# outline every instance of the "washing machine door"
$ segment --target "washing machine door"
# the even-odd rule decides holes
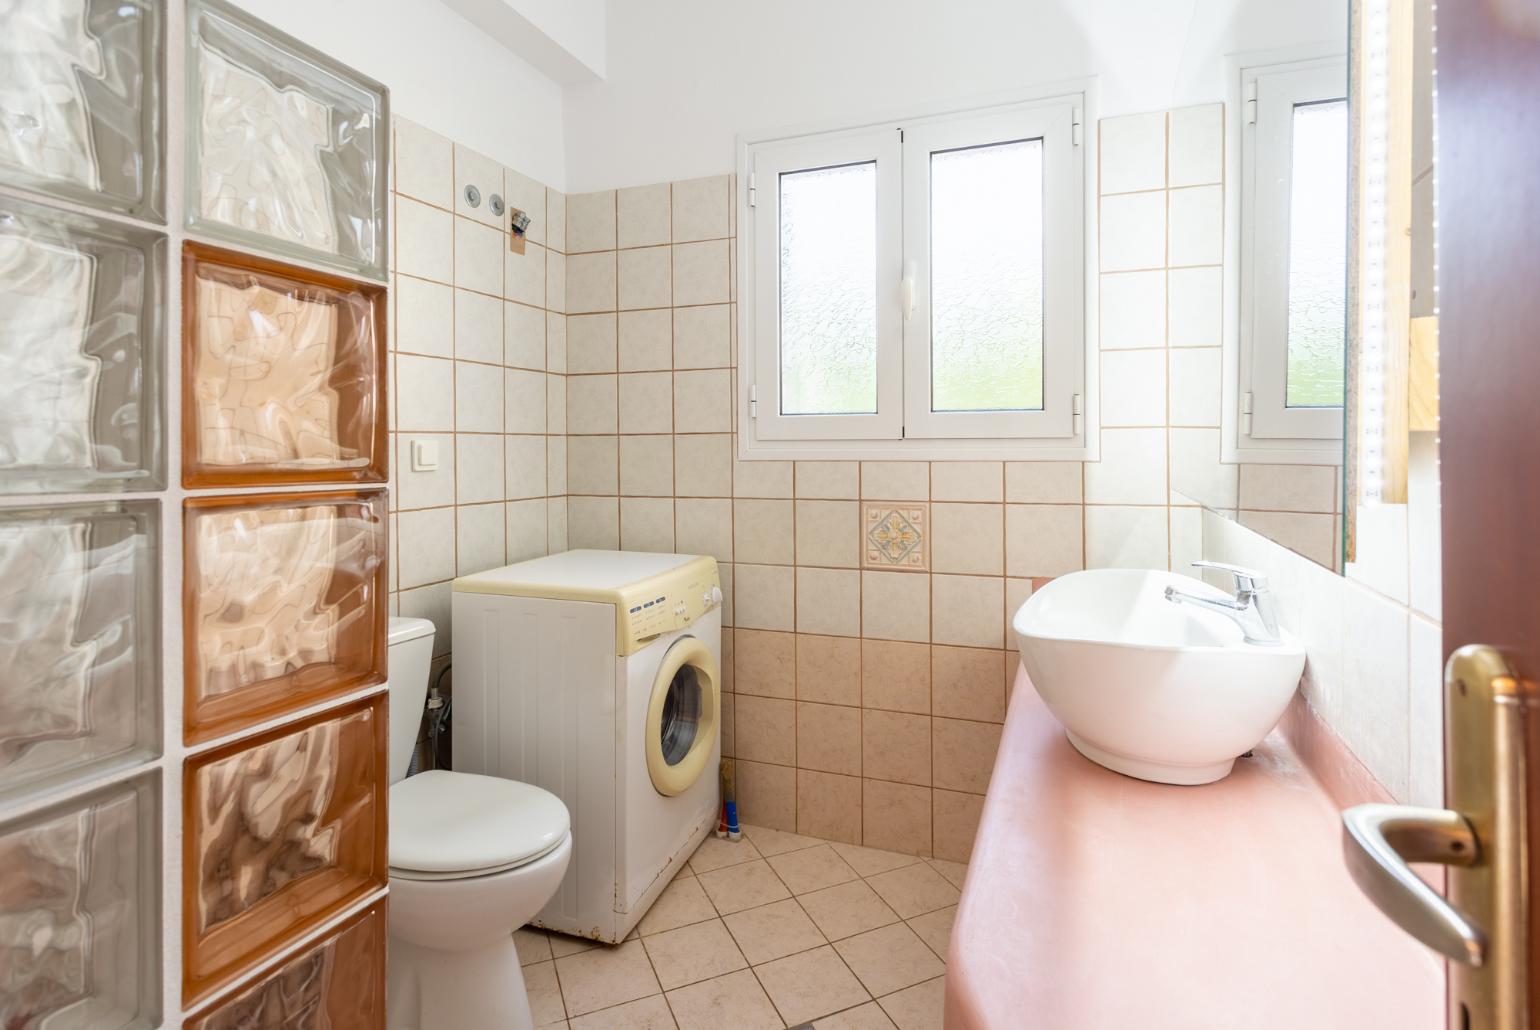
[[[700,639],[686,635],[675,642],[666,652],[653,685],[646,721],[646,758],[649,775],[656,790],[667,797],[685,792],[705,774],[715,775],[716,770],[707,768],[719,734],[720,682],[718,663],[707,646]]]

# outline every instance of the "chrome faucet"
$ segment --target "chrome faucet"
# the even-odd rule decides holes
[[[1172,586],[1165,587],[1164,596],[1169,602],[1191,604],[1226,615],[1240,626],[1248,643],[1269,646],[1282,645],[1282,640],[1273,599],[1265,575],[1250,569],[1225,563],[1199,560],[1191,563],[1194,567],[1219,569],[1231,573],[1236,581],[1236,594],[1234,598],[1216,598],[1187,593]]]

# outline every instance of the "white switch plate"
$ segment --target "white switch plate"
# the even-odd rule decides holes
[[[413,471],[427,471],[436,470],[439,465],[438,449],[439,445],[437,441],[417,439],[412,441],[411,456],[411,463]]]

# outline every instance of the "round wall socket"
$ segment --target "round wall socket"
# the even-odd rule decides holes
[[[503,198],[499,195],[494,193],[489,198],[489,208],[492,214],[499,216],[503,215],[505,209]]]
[[[473,208],[479,207],[481,200],[481,194],[479,190],[475,185],[467,184],[464,190],[464,195],[467,203]]]

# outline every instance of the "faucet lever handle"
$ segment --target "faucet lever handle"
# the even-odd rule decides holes
[[[1204,560],[1191,561],[1192,566],[1199,568],[1210,568],[1230,572],[1235,579],[1237,590],[1252,593],[1260,593],[1268,590],[1269,585],[1266,574],[1244,567],[1228,563]]]

